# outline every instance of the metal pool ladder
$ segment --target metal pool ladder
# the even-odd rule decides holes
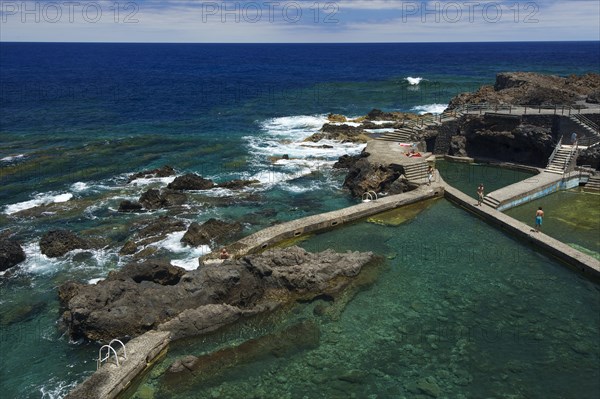
[[[118,368],[120,365],[119,360],[119,356],[116,350],[112,346],[113,343],[118,343],[121,345],[123,352],[123,361],[127,360],[126,348],[122,341],[116,339],[112,339],[108,345],[104,345],[100,348],[98,357],[97,362],[97,370],[102,366],[103,362],[108,362],[112,354],[114,356],[115,362]],[[104,357],[102,356],[104,348],[106,349],[106,353]]]
[[[366,191],[362,196],[362,202],[370,202],[378,199],[377,194],[377,193],[373,191]]]

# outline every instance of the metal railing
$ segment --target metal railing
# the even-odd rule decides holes
[[[572,116],[572,117],[580,122],[584,125],[590,128],[594,131],[595,134],[599,134],[600,130],[598,124],[595,123],[585,116],[581,114],[577,114]]]
[[[578,143],[576,142],[574,146],[573,145],[568,156],[566,160],[565,161],[565,166],[562,174],[567,173],[568,173],[574,170],[576,166],[576,162],[579,149],[578,148]]]
[[[362,194],[362,202],[370,202],[378,199],[377,193],[373,191],[368,191]]]
[[[548,162],[547,167],[549,167],[553,161],[557,153],[561,147],[562,143],[562,137],[561,137],[558,142],[553,151],[550,157]]]

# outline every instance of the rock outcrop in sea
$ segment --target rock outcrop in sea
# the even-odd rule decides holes
[[[195,247],[202,245],[207,245],[213,247],[224,244],[226,240],[236,236],[242,231],[243,226],[238,222],[229,223],[212,218],[201,224],[195,222],[191,223],[181,240],[182,243]]]
[[[48,232],[43,235],[39,243],[42,254],[43,254],[51,258],[63,256],[69,252],[78,249],[95,249],[103,246],[102,240],[90,238],[83,238],[69,230],[62,230],[53,230]]]
[[[63,284],[59,289],[59,296],[64,309],[62,319],[72,339],[85,338],[92,340],[109,340],[117,337],[136,336],[152,329],[170,330],[174,338],[179,338],[206,333],[244,317],[267,311],[294,300],[309,300],[325,296],[334,300],[368,264],[377,258],[371,253],[348,252],[343,254],[329,250],[319,253],[310,253],[297,247],[269,251],[255,255],[249,255],[236,260],[228,260],[218,265],[205,265],[194,271],[188,271],[159,260],[128,264],[120,270],[111,272],[105,280],[93,285],[70,282]]]
[[[24,261],[26,258],[25,252],[19,243],[13,240],[7,239],[0,239],[0,273]]]

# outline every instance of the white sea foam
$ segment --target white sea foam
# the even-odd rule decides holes
[[[88,280],[88,282],[87,283],[91,285],[94,284],[96,284],[101,281],[106,280],[103,278],[95,278]]]
[[[34,199],[14,204],[8,205],[5,208],[4,213],[9,215],[28,209],[36,207],[53,203],[59,203],[66,202],[73,198],[73,193],[64,193],[60,194],[52,193],[41,193],[35,195]]]
[[[434,104],[429,104],[417,106],[413,107],[411,110],[418,113],[422,115],[428,113],[436,114],[440,114],[444,112],[447,107],[447,104],[441,104],[438,103]]]
[[[326,115],[300,115],[298,116],[292,116],[273,118],[261,123],[261,127],[266,131],[274,135],[279,135],[291,138],[302,138],[317,131],[321,128],[324,123],[328,122]],[[307,131],[312,133],[306,134]]]
[[[129,184],[134,186],[139,185],[145,185],[156,184],[160,183],[162,185],[166,185],[174,181],[176,177],[177,176],[169,176],[167,177],[161,177],[143,178],[139,178],[134,180],[130,183]]]
[[[57,381],[57,378],[51,378],[46,384],[46,385],[39,388],[40,393],[42,399],[57,399],[65,397],[69,392],[77,386],[78,382],[76,381],[69,383],[62,381]]]
[[[19,155],[7,156],[5,157],[0,159],[1,162],[9,163],[17,161],[22,159],[26,157],[26,155],[24,154],[17,154]]]
[[[75,182],[77,183],[73,183],[70,188],[73,192],[82,192],[88,190],[90,187],[88,183],[82,182]]]
[[[195,270],[198,266],[198,257],[202,256],[211,252],[211,248],[205,245],[197,247],[191,247],[181,244],[181,239],[186,232],[182,231],[168,234],[166,238],[150,245],[151,246],[165,249],[175,254],[179,255],[180,259],[175,259],[171,261],[172,264],[186,269],[187,270]]]
[[[417,85],[424,79],[421,77],[409,77],[411,76],[405,78],[405,80],[411,85]]]
[[[325,115],[317,116],[294,116],[269,119],[261,124],[263,134],[245,137],[249,147],[249,152],[252,156],[251,164],[260,171],[251,174],[248,178],[259,180],[264,188],[308,175],[321,168],[329,168],[341,156],[347,154],[357,154],[366,146],[363,144],[345,143],[329,140],[321,140],[317,143],[305,142],[305,138],[317,132],[327,120]],[[287,159],[280,159],[273,161],[273,158],[283,157],[285,154]]]
[[[350,122],[346,121],[348,122],[327,122],[327,123],[338,126],[345,125],[351,126],[354,127],[358,127],[362,124],[358,122]]]

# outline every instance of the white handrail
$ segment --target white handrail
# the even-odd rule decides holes
[[[110,341],[109,346],[113,347],[112,346],[112,344],[115,342],[117,342],[122,345],[121,346],[123,350],[123,354],[124,360],[127,360],[127,356],[126,347],[124,343],[120,340],[118,339],[114,339]]]
[[[111,352],[114,356],[115,362],[118,368],[120,366],[118,354],[116,350],[112,346],[113,343],[117,342],[122,345],[123,353],[123,360],[127,360],[126,346],[118,339],[112,339],[110,343],[101,347],[99,351],[97,362],[97,370],[101,367],[103,362],[108,361],[111,356]],[[102,352],[106,347],[106,356],[102,358]]]
[[[362,202],[370,202],[378,199],[377,193],[371,190],[364,193],[363,192],[362,198]]]
[[[99,369],[104,361],[107,361],[110,357],[111,350],[114,355],[115,361],[116,361],[116,365],[119,366],[119,362],[118,357],[116,350],[109,345],[103,345],[99,350],[99,354],[97,362],[97,369]],[[102,354],[102,349],[107,348],[106,356],[103,359]]]

